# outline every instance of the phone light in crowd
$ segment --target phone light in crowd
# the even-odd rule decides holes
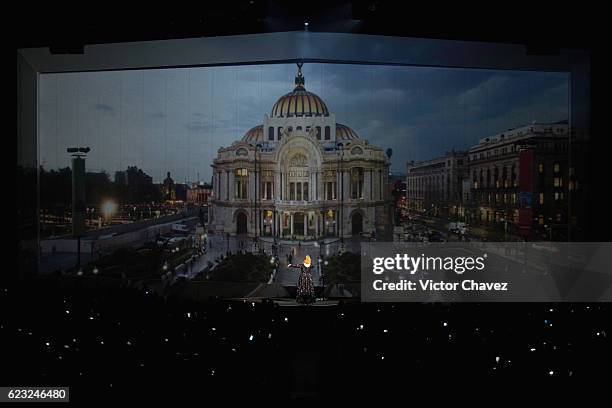
[[[105,218],[109,219],[110,218],[116,213],[118,207],[117,203],[111,200],[106,200],[102,205],[102,212]]]

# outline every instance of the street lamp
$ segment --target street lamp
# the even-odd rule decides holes
[[[67,152],[72,156],[72,234],[77,240],[77,267],[81,272],[81,238],[85,231],[85,212],[86,208],[85,203],[85,184],[86,180],[85,165],[85,160],[86,154],[90,152],[90,147],[67,147]]]
[[[256,252],[258,249],[258,232],[260,224],[260,215],[258,209],[258,186],[259,182],[258,177],[257,154],[262,145],[261,143],[250,144],[254,149],[254,165],[255,171],[254,169],[255,187],[255,246]]]
[[[345,146],[340,142],[336,144],[340,152],[338,156],[338,168],[340,179],[339,187],[340,191],[340,208],[339,217],[340,223],[339,227],[341,246],[342,247],[344,246],[343,219],[343,205],[344,179],[342,166],[344,151],[343,147]]]

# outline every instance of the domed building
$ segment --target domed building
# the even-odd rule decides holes
[[[300,62],[293,91],[281,96],[273,106],[269,115],[264,115],[263,123],[249,130],[229,147],[220,148],[213,164],[213,196],[209,219],[211,232],[303,240],[336,237],[368,236],[376,232],[381,234],[390,221],[387,186],[389,161],[382,149],[369,143],[348,126],[338,123],[325,102],[317,95],[306,90]]]

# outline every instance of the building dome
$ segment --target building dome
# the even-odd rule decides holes
[[[246,132],[242,139],[245,142],[250,143],[254,142],[263,141],[263,125],[259,125],[252,128]]]
[[[337,141],[346,140],[350,140],[359,139],[359,137],[355,131],[349,127],[345,125],[338,123],[336,125],[336,139]]]
[[[295,87],[293,91],[280,97],[273,106],[271,112],[271,117],[290,117],[313,116],[329,116],[329,111],[325,103],[320,97],[313,93],[306,90],[304,86],[305,82],[301,69],[301,62],[298,66],[298,72],[295,78]]]

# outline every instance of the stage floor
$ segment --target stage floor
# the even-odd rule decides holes
[[[236,301],[251,302],[260,303],[265,300],[271,301],[280,306],[287,307],[306,307],[306,305],[299,303],[293,298],[237,298],[233,299],[227,299],[229,300]],[[340,299],[326,299],[324,300],[319,300],[314,303],[309,305],[309,307],[317,307],[336,306],[340,303]]]

